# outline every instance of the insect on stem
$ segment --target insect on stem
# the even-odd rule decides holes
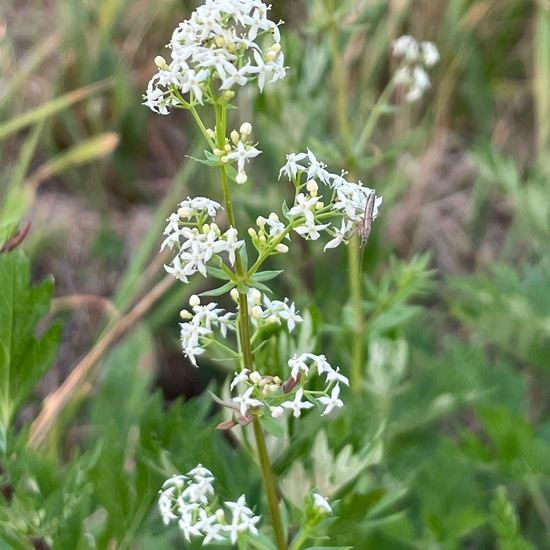
[[[373,190],[369,195],[366,203],[363,217],[358,227],[358,231],[361,237],[361,246],[362,250],[364,250],[371,232],[373,219],[375,201],[376,195]]]
[[[360,265],[363,266],[363,254],[371,232],[374,213],[376,194],[374,190],[369,194],[366,203],[363,216],[357,227],[357,231],[361,238],[361,250]]]

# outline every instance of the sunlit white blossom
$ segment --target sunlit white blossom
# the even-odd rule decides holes
[[[277,81],[285,76],[284,55],[280,47],[280,34],[278,24],[268,19],[269,7],[259,0],[226,0],[216,2],[208,1],[194,11],[189,19],[180,23],[174,31],[169,46],[172,60],[169,65],[162,57],[157,60],[158,72],[150,80],[143,103],[157,113],[167,114],[172,107],[187,107],[195,102],[202,104],[212,91],[209,81],[213,83],[218,91],[228,90],[255,80],[261,92],[266,84]]]
[[[314,406],[311,402],[307,401],[302,401],[303,395],[303,390],[301,387],[296,393],[293,401],[287,401],[283,402],[281,406],[289,409],[293,411],[293,416],[297,418],[301,415],[301,410],[310,408]]]
[[[336,407],[343,407],[343,402],[339,398],[340,388],[337,383],[332,390],[330,397],[324,396],[318,398],[318,401],[322,404],[326,406],[324,411],[321,416],[328,414]]]
[[[200,464],[184,476],[175,476],[164,483],[159,495],[159,510],[164,523],[176,522],[185,540],[190,542],[192,538],[203,537],[202,544],[207,544],[213,541],[235,544],[240,534],[248,533],[254,535],[259,535],[256,525],[260,519],[247,505],[244,494],[235,502],[227,502],[219,501],[215,493],[213,483],[215,479],[210,471]],[[224,508],[231,513],[231,520],[229,524],[225,521]],[[212,513],[213,505],[222,506]]]

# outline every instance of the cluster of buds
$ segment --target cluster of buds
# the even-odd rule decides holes
[[[248,139],[252,132],[252,127],[250,123],[246,122],[240,126],[239,131],[233,130],[231,133],[231,142],[226,138],[226,143],[223,149],[214,149],[214,155],[219,158],[220,162],[224,164],[230,164],[237,163],[237,174],[234,180],[239,184],[245,184],[248,178],[244,169],[245,162],[249,162],[251,158],[258,156],[262,152],[256,149],[252,141]],[[215,135],[214,131],[209,130],[210,137],[214,139]]]

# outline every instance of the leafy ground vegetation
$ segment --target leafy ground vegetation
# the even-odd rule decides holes
[[[289,297],[284,322],[262,325],[266,302],[257,305],[250,357],[261,377],[238,380],[254,388],[232,401],[230,391],[243,349],[232,354],[211,344],[205,352],[182,354],[181,311],[201,307],[195,296],[225,284],[197,273],[184,284],[165,272],[173,257],[168,246],[159,254],[167,219],[186,197],[209,197],[223,204],[219,172],[237,181],[221,155],[204,151],[213,137],[196,125],[196,112],[207,127],[220,129],[223,121],[206,104],[160,116],[143,105],[143,96],[175,27],[199,5],[185,0],[0,0],[0,364],[0,549],[306,548],[407,549],[534,549],[550,547],[550,54],[550,6],[541,0],[408,0],[276,0],[269,15],[279,26],[287,76],[259,90],[257,85],[240,88],[227,111],[228,134],[246,121],[253,125],[253,142],[245,125],[229,147],[259,148],[262,155],[246,160],[246,183],[230,181],[241,239],[265,215],[275,212],[298,228],[292,184],[278,174],[290,153],[311,150],[337,174],[344,168],[350,181],[360,180],[384,199],[363,252],[359,235],[350,236],[348,247],[326,248],[327,241],[293,234],[288,251],[264,258],[267,269],[246,283],[264,292],[267,280],[275,298]],[[222,542],[191,534],[181,522],[163,522],[177,512],[168,497],[211,478],[231,536]],[[397,64],[391,42],[404,34],[435,43],[441,59],[430,70],[431,86],[418,101],[408,102],[403,88],[389,86]],[[321,374],[321,354],[339,369],[339,396],[318,381],[307,389],[295,372],[273,392],[303,392],[281,406],[263,403],[257,389],[267,373],[283,372],[288,359],[307,350]],[[240,323],[247,306],[243,247],[228,271],[210,265],[208,276],[224,275],[239,297]],[[215,221],[223,232],[230,226],[227,203]],[[236,508],[249,523],[248,531],[230,522]],[[227,311],[236,309],[229,294],[214,298]]]

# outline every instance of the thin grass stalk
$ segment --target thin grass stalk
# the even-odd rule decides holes
[[[354,236],[348,247],[347,261],[348,281],[350,294],[349,299],[352,320],[351,351],[351,365],[350,386],[353,392],[358,393],[360,389],[364,361],[363,346],[363,316],[361,308],[362,296],[361,278],[362,270],[358,236]],[[327,10],[330,15],[329,24],[329,35],[331,50],[333,77],[333,81],[336,93],[337,113],[337,119],[344,155],[344,159],[351,180],[356,179],[356,166],[353,142],[347,109],[348,99],[346,87],[346,77],[343,68],[344,64],[338,43],[338,29],[335,18],[336,6],[334,0],[327,0]]]
[[[550,173],[550,89],[548,85],[550,81],[550,2],[539,1],[535,19],[534,60],[534,89],[536,137],[536,154],[539,167],[546,174]]]

